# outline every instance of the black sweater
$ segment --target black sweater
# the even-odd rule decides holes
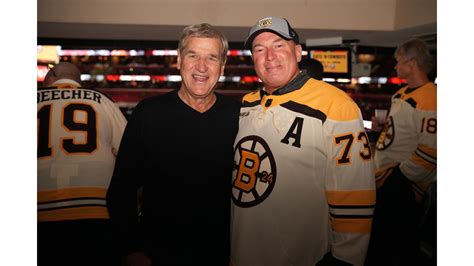
[[[151,97],[142,101],[135,109],[128,123],[122,139],[112,179],[107,195],[107,203],[111,220],[118,230],[119,241],[125,252],[146,251],[157,265],[187,265],[191,263],[199,266],[201,261],[207,265],[228,265],[229,253],[230,188],[233,163],[233,146],[238,127],[238,120],[240,105],[237,100],[217,94],[217,101],[207,112],[199,113],[184,103],[178,96],[177,91],[173,91],[162,96]],[[140,219],[137,212],[137,190],[143,186],[143,200]]]

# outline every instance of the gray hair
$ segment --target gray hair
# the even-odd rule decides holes
[[[219,31],[211,25],[207,23],[202,23],[200,24],[196,24],[188,26],[184,28],[181,34],[178,46],[179,52],[182,53],[186,48],[187,42],[190,37],[217,38],[221,43],[221,50],[220,59],[223,64],[225,64],[227,58],[228,44],[227,38]]]
[[[434,61],[425,42],[420,39],[411,39],[406,41],[397,47],[395,52],[395,56],[402,56],[408,59],[414,59],[418,65],[425,73],[429,73],[432,69],[434,65]]]

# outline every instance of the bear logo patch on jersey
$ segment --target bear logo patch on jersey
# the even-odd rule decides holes
[[[232,197],[233,201],[237,206],[244,207],[253,207],[266,199],[270,194],[275,184],[277,178],[275,161],[272,153],[267,143],[260,137],[251,135],[243,138],[236,145],[234,153],[234,179],[232,182]]]
[[[379,150],[383,150],[389,147],[392,143],[395,137],[395,131],[394,127],[393,118],[392,116],[389,116],[384,125],[384,127],[380,135],[376,144],[376,149]]]

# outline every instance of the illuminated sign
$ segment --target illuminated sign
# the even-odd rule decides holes
[[[323,77],[326,78],[332,78],[335,82],[342,83],[350,83],[352,76],[352,71],[351,52],[350,48],[346,47],[315,47],[313,48],[309,48],[309,57],[317,60],[322,63],[324,72]]]
[[[38,62],[47,63],[53,63],[57,64],[59,61],[59,53],[61,49],[61,46],[49,45],[38,45],[37,48],[37,60]]]
[[[324,72],[329,73],[346,73],[349,71],[350,57],[350,51],[346,50],[312,50],[310,57],[319,61],[323,64]]]

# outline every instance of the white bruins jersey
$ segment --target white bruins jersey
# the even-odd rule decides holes
[[[377,184],[382,185],[388,173],[385,170],[388,166],[400,163],[400,170],[407,178],[416,183],[415,190],[418,197],[422,197],[424,191],[426,190],[430,183],[436,180],[437,170],[437,105],[436,101],[437,89],[435,84],[430,82],[413,90],[405,86],[392,96],[392,102],[390,111],[382,132],[376,144],[375,161],[377,172]]]
[[[51,87],[38,89],[37,94],[37,162],[38,222],[84,219],[108,218],[105,195],[113,172],[115,161],[115,154],[118,150],[122,135],[127,121],[118,107],[106,96],[98,91],[88,89],[78,88],[74,81],[61,80]]]
[[[231,260],[235,266],[264,266],[315,265],[329,251],[337,258],[355,265],[363,265],[369,241],[375,198],[374,166],[368,138],[364,128],[359,108],[347,94],[333,86],[300,74],[292,83],[270,95],[257,91],[244,96],[241,110],[239,130],[235,143],[234,165],[232,188]]]

